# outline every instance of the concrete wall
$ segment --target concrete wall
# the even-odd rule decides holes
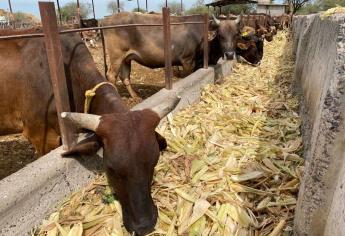
[[[61,201],[73,192],[84,186],[94,178],[96,171],[102,170],[102,159],[98,156],[92,157],[70,158],[61,158],[62,147],[60,147],[17,172],[0,181],[0,236],[11,236],[26,235],[32,228],[40,225],[43,219],[53,211]],[[193,103],[199,101],[201,90],[206,84],[212,84],[223,77],[231,73],[232,67],[232,62],[228,61],[221,61],[215,66],[208,69],[201,69],[187,77],[175,83],[172,90],[163,89],[133,108],[135,110],[139,110],[152,107],[161,103],[170,96],[180,95],[181,99],[180,103],[173,112],[175,112]]]
[[[344,124],[345,108],[345,37],[345,15],[338,15],[322,20],[319,15],[293,17],[293,47],[296,58],[296,64],[294,76],[295,82],[295,90],[301,97],[301,113],[303,121],[302,129],[305,148],[304,155],[306,162],[305,170],[299,194],[295,220],[295,234],[312,236],[323,235],[335,236],[345,235],[345,190],[344,186],[345,180],[345,128]]]

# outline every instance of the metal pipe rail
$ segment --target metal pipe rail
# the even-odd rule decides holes
[[[82,28],[72,29],[62,30],[58,33],[63,34],[88,31],[95,30],[101,30],[112,29],[130,27],[152,27],[165,26],[162,24],[124,24],[120,25],[103,26],[95,27]],[[0,36],[0,40],[9,39],[18,39],[27,38],[44,37],[44,33],[34,33],[30,34],[22,34],[16,35]],[[180,23],[172,23],[169,25],[178,25],[197,24],[204,24],[204,22],[182,22]]]

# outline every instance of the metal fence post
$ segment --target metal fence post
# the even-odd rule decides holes
[[[165,7],[164,6],[162,10],[163,14],[163,19],[164,47],[165,67],[165,88],[169,90],[172,89],[172,79],[171,81],[172,73],[172,66],[171,47],[171,41],[170,22],[170,12],[169,8]]]
[[[208,45],[209,47],[208,42],[208,36],[209,22],[209,18],[208,14],[205,14],[204,17],[204,68],[206,69],[208,68],[209,50]]]
[[[105,77],[105,78],[109,79],[107,77],[107,69],[108,71],[106,56],[106,48],[104,36],[104,32],[103,29],[100,29],[101,37],[102,46],[103,58],[104,69]]]
[[[75,134],[73,126],[69,123],[63,121],[59,115],[63,112],[70,112],[70,107],[68,89],[65,75],[61,45],[56,16],[55,8],[53,2],[39,2],[39,7],[41,16],[42,26],[44,34],[44,38],[47,56],[49,65],[50,73],[54,95],[55,103],[58,115],[58,119],[60,128],[63,145],[63,149],[68,149],[72,147],[76,140]]]

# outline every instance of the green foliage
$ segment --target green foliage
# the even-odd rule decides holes
[[[301,15],[311,14],[319,12],[321,10],[319,5],[315,3],[308,3],[305,5],[296,12],[296,14]]]
[[[133,7],[132,12],[137,12],[146,13],[146,10],[142,8],[139,8],[139,12],[137,6],[136,8],[134,8]]]
[[[244,14],[248,14],[249,13],[253,10],[254,10],[254,5],[252,4],[233,4],[231,5],[230,5],[222,7],[222,14],[224,14],[226,15],[230,13],[231,14],[238,15],[242,13]],[[217,10],[218,11],[219,11],[218,7]]]
[[[118,9],[117,2],[118,1],[114,0],[107,3],[107,10],[110,14],[114,14],[118,12]],[[123,1],[120,1],[120,7],[119,5],[120,11],[123,11],[123,7],[124,5]]]
[[[297,11],[297,14],[309,14],[316,13],[321,11],[325,11],[329,9],[337,6],[341,6],[344,7],[345,5],[345,0],[315,0],[317,1],[307,3]]]
[[[186,15],[199,14],[203,14],[208,13],[208,7],[205,6],[205,4],[204,0],[197,0],[195,4],[189,9],[185,11]],[[210,13],[213,13],[213,9],[212,11],[210,7]]]
[[[341,7],[345,6],[345,0],[320,0],[318,1],[317,2],[318,6],[319,4],[320,9],[324,11],[337,6],[343,6]]]
[[[66,21],[70,20],[74,17],[76,17],[78,16],[77,11],[77,4],[74,0],[73,2],[69,2],[64,5],[61,9],[61,12],[62,20]],[[81,3],[80,4],[80,13],[82,18],[87,18],[87,16],[91,13],[92,9],[91,4]]]
[[[171,15],[172,14],[181,15],[182,11],[181,13],[181,6],[180,2],[174,1],[168,1],[168,6],[170,10]],[[165,7],[165,3],[161,3],[163,4],[160,4],[160,7]],[[184,10],[184,5],[183,8]]]

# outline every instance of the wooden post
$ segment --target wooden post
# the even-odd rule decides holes
[[[96,19],[95,13],[94,0],[92,0],[92,4],[93,14],[93,18]]]
[[[209,18],[208,14],[205,14],[204,17],[204,68],[207,69],[208,67],[209,52],[208,47],[209,46],[208,43],[208,36],[209,22]]]
[[[75,142],[76,138],[72,124],[63,121],[60,116],[62,112],[67,112],[71,111],[70,108],[68,89],[65,75],[63,59],[61,48],[60,36],[58,29],[55,8],[53,2],[39,2],[39,7],[41,16],[42,26],[44,34],[44,38],[47,56],[49,65],[50,73],[54,95],[55,104],[56,106],[63,145],[64,150],[71,148]]]
[[[172,79],[171,81],[172,73],[172,66],[171,47],[171,40],[170,21],[170,12],[169,8],[163,7],[162,11],[163,13],[163,25],[164,43],[164,47],[165,67],[165,88],[169,90],[172,89]]]

